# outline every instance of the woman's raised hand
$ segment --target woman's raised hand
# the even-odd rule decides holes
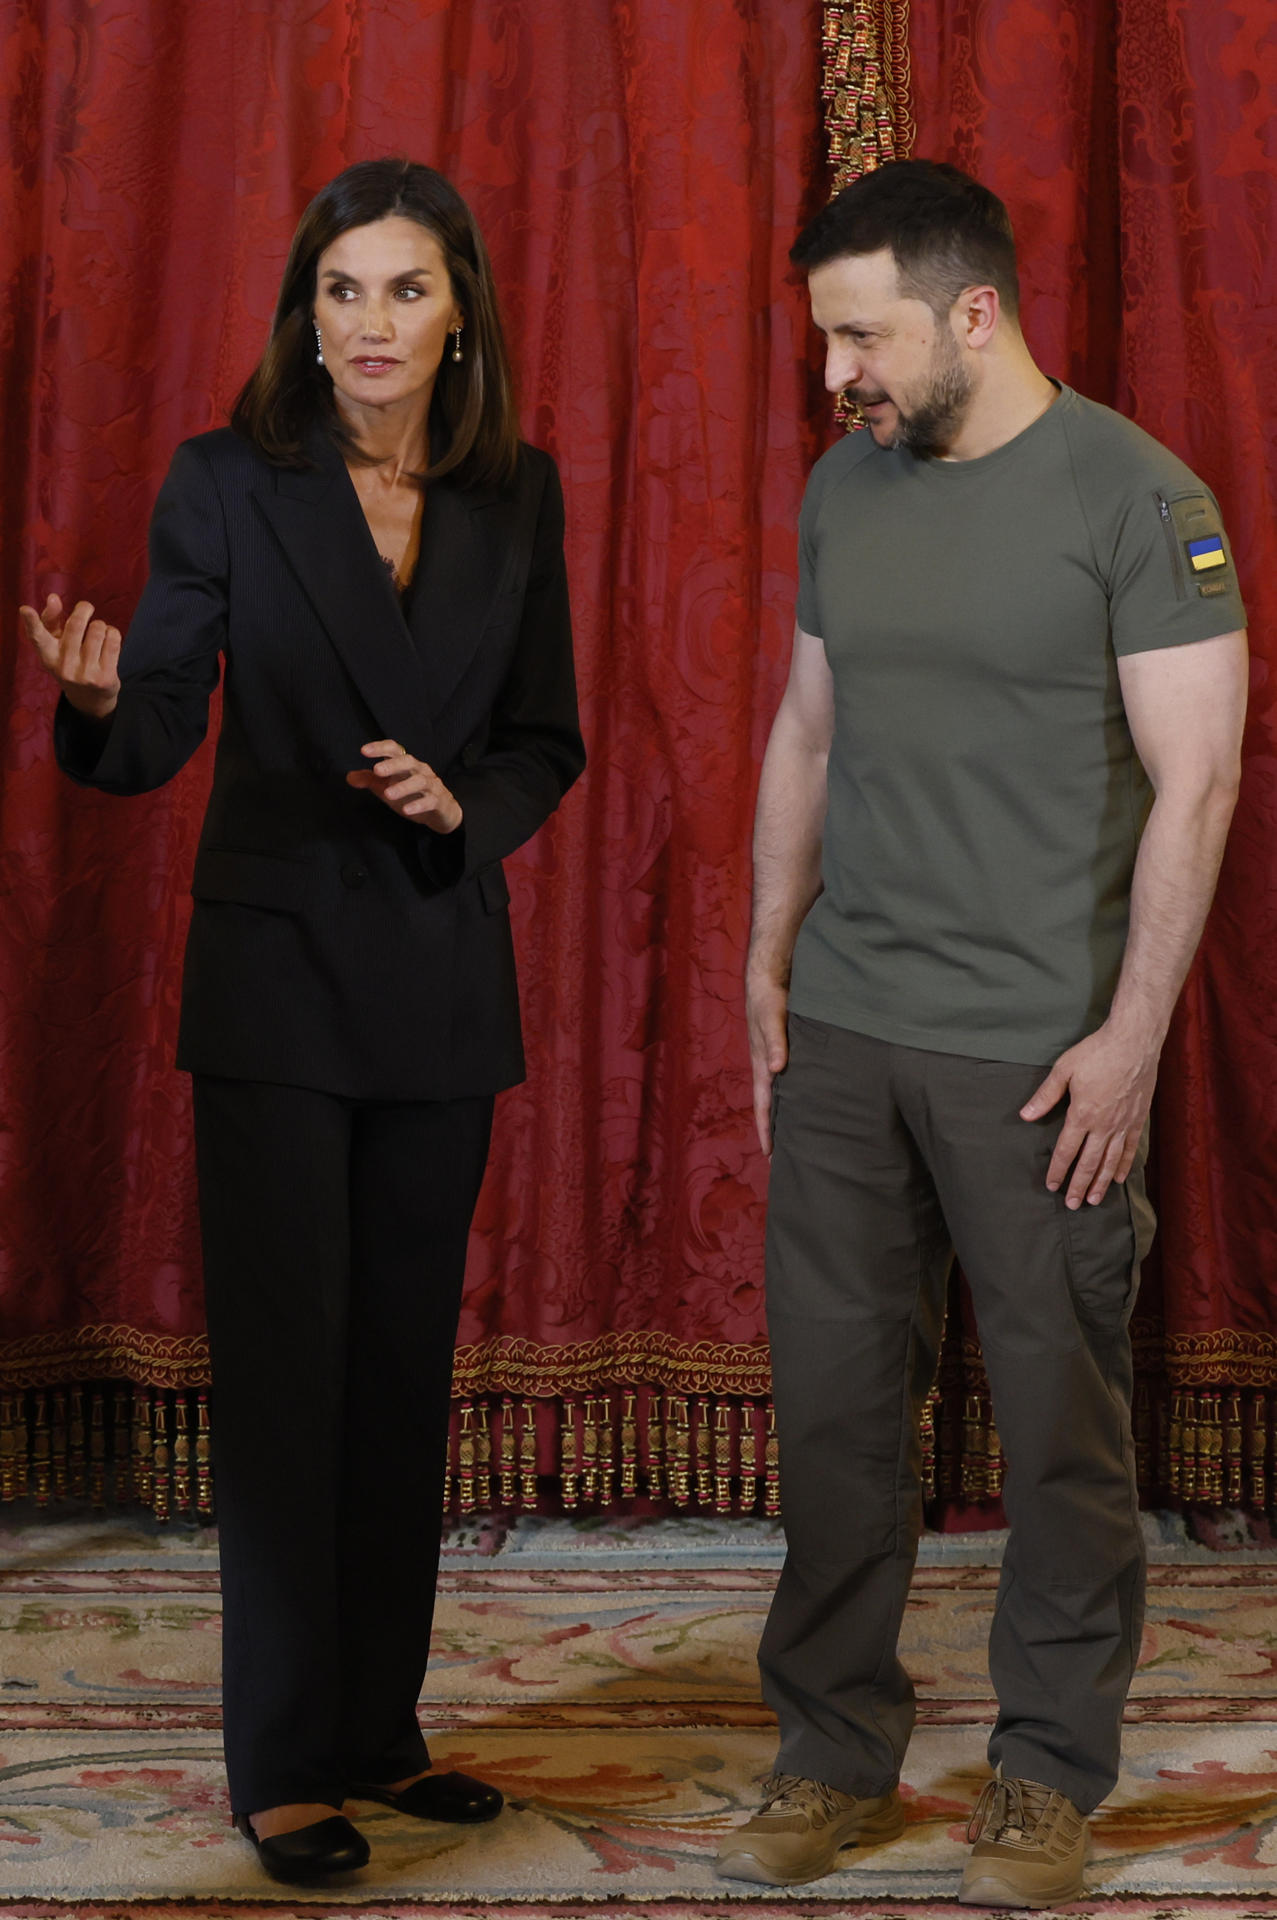
[[[374,793],[394,811],[441,834],[451,833],[461,824],[462,810],[458,801],[429,766],[410,755],[394,740],[366,743],[360,751],[375,763],[373,768],[347,772],[346,779],[349,785]]]
[[[108,717],[115,709],[120,689],[118,663],[121,644],[121,630],[94,616],[93,604],[80,600],[64,618],[61,597],[50,593],[41,614],[28,605],[18,609],[23,628],[35,648],[43,667],[56,679],[72,707],[98,720]]]

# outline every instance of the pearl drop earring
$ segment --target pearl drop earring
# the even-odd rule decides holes
[[[322,347],[322,337],[320,329],[316,322],[314,329],[316,338],[316,364],[321,367],[325,365]]]
[[[464,358],[461,346],[461,326],[459,323],[454,330],[454,349],[451,356],[453,361],[459,363]]]

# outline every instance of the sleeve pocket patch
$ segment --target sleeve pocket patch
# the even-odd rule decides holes
[[[1209,495],[1197,493],[1175,497],[1170,502],[1171,519],[1188,579],[1207,580],[1218,576],[1229,567],[1229,557],[1218,510]]]

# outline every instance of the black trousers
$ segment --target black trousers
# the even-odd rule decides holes
[[[452,1364],[468,1233],[486,1162],[493,1106],[491,1097],[432,1103],[363,1103],[300,1088],[195,1076],[194,1100],[207,1311],[212,1358],[214,1453],[224,1609],[224,1737],[232,1806],[237,1814],[304,1800],[340,1806],[352,1781],[392,1782],[429,1765],[415,1710],[426,1666],[437,1572]]]
[[[909,1049],[791,1014],[789,1066],[777,1080],[767,1246],[768,1314],[788,1554],[759,1652],[764,1694],[780,1718],[780,1767],[858,1795],[881,1795],[896,1781],[914,1720],[914,1688],[896,1653],[922,1519],[920,1411],[934,1374],[954,1246],[970,1284],[1008,1473],[1003,1493],[1010,1527],[988,1652],[999,1712],[989,1745],[990,1764],[1062,1791],[1089,1813],[1117,1779],[1123,1706],[1140,1647],[1144,1568],[1130,1421],[1132,1358],[1127,1326],[1154,1222],[1143,1191],[1142,1161],[1096,1205],[1071,1210],[1044,1186],[1063,1111],[1029,1125],[1017,1116],[1046,1069]]]

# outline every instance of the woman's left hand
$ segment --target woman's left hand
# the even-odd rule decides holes
[[[373,793],[395,812],[440,834],[450,834],[462,823],[462,807],[430,767],[407,753],[396,741],[380,741],[366,744],[361,749],[362,753],[375,763],[372,768],[349,772],[346,776],[347,784]]]

